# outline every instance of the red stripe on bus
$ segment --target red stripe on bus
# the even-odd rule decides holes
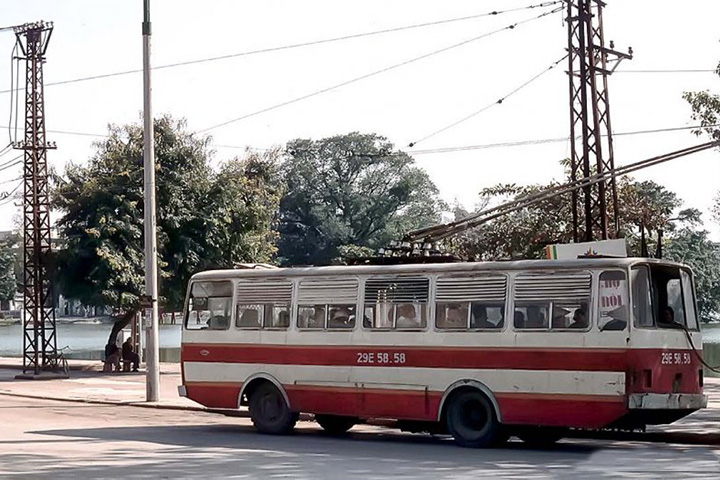
[[[284,385],[293,411],[354,416],[365,418],[390,418],[427,421],[437,421],[442,393],[433,391],[369,388],[333,387],[302,385]],[[495,396],[499,405],[503,423],[514,424],[557,426],[567,426],[581,428],[600,428],[613,422],[627,412],[623,396],[611,396],[511,393],[497,393]],[[189,398],[206,406],[217,408],[236,408],[240,386],[232,383],[214,382],[194,382],[187,385]]]
[[[580,349],[542,348],[452,347],[418,347],[398,346],[394,347],[266,345],[248,344],[182,344],[182,362],[190,362],[338,366],[413,367],[442,368],[550,370],[608,371],[624,372],[627,368],[628,350],[589,348]]]

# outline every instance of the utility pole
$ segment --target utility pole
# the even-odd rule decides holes
[[[608,78],[622,59],[632,59],[632,49],[627,53],[615,51],[613,42],[608,49],[604,45],[602,13],[605,3],[601,0],[569,0],[567,7],[569,81],[570,93],[571,161],[571,181],[614,170],[614,158],[608,86]],[[584,187],[581,191],[572,191],[572,206],[574,241],[604,240],[619,235],[619,209],[615,179],[614,175],[606,181]],[[608,207],[612,206],[612,229],[608,224],[609,220]]]
[[[26,74],[25,135],[23,141],[12,144],[15,149],[24,150],[23,251],[24,264],[23,269],[24,282],[23,289],[24,304],[23,313],[23,374],[18,378],[37,378],[43,374],[60,372],[62,368],[57,350],[56,327],[53,291],[48,270],[51,248],[50,209],[47,163],[47,150],[56,148],[55,144],[46,141],[44,106],[43,66],[46,52],[53,28],[52,23],[39,21],[15,27],[14,31],[21,56],[26,64]]]
[[[144,19],[142,25],[143,44],[144,114],[144,239],[145,265],[145,301],[146,357],[147,372],[146,383],[146,400],[150,402],[159,401],[159,356],[158,319],[156,221],[155,180],[154,138],[151,95],[151,75],[150,64],[151,42],[150,0],[144,0]]]

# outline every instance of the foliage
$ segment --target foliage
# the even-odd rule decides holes
[[[3,302],[11,301],[17,292],[18,286],[15,268],[17,261],[18,252],[17,239],[17,235],[11,235],[0,241],[0,301]]]
[[[709,91],[702,91],[700,92],[685,92],[682,97],[690,104],[692,111],[691,118],[695,121],[700,123],[700,127],[692,132],[699,136],[705,134],[715,140],[720,140],[720,95],[714,94]],[[714,72],[720,77],[720,62]]]
[[[246,160],[235,159],[224,165],[216,175],[209,166],[208,138],[200,138],[185,130],[185,123],[167,116],[155,120],[156,162],[157,234],[160,300],[165,308],[174,311],[181,307],[189,277],[197,271],[217,267],[231,267],[237,262],[267,261],[273,253],[271,224],[279,199],[279,188],[273,184],[274,168],[272,161],[253,156]],[[65,178],[58,178],[53,205],[63,213],[57,223],[68,244],[58,255],[60,291],[67,297],[77,299],[87,305],[112,307],[124,313],[137,308],[139,295],[144,289],[142,125],[133,124],[120,127],[111,125],[108,138],[97,144],[97,152],[86,165],[69,165]]]
[[[518,258],[541,258],[545,256],[544,247],[550,244],[571,242],[573,238],[571,196],[566,194],[543,200],[529,207],[495,219],[488,223],[461,235],[451,241],[451,250],[461,257],[482,260]],[[681,203],[674,193],[651,181],[638,182],[624,176],[616,182],[620,207],[620,223],[623,236],[627,238],[632,252],[639,254],[639,235],[640,225],[653,232],[666,227],[668,220]],[[480,209],[497,205],[513,199],[536,193],[559,185],[556,181],[545,185],[522,186],[501,184],[480,191]],[[468,214],[461,209],[457,209],[455,215],[459,218]]]
[[[280,202],[278,256],[282,264],[326,264],[340,255],[343,248],[350,246],[376,248],[383,246],[409,230],[438,222],[444,205],[438,196],[438,190],[423,170],[415,166],[413,158],[402,152],[393,150],[394,146],[383,137],[373,134],[351,133],[318,140],[300,139],[289,142],[286,148],[286,159],[280,167],[287,191]]]
[[[718,312],[720,312],[720,247],[708,239],[708,232],[704,230],[697,230],[691,225],[684,225],[673,233],[666,244],[664,257],[691,266],[694,272],[698,307],[701,319],[706,322],[713,320],[718,320]]]

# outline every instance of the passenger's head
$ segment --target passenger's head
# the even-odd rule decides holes
[[[416,315],[415,309],[413,305],[409,304],[403,304],[398,307],[397,312],[398,316],[409,318],[414,318]]]
[[[674,312],[672,308],[668,306],[667,306],[662,309],[661,316],[661,322],[666,323],[673,323],[674,321]]]
[[[447,308],[446,313],[446,321],[449,326],[464,326],[466,320],[466,316],[467,310],[463,310],[458,306],[454,305]]]
[[[581,308],[577,308],[579,309],[576,309],[573,315],[573,321],[579,324],[587,326],[586,325],[588,324],[586,312]]]

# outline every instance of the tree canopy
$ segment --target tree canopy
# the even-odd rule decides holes
[[[414,161],[408,154],[394,150],[393,144],[383,137],[373,134],[352,133],[318,140],[296,139],[287,144],[281,170],[286,191],[280,203],[278,257],[282,264],[326,264],[344,253],[366,252],[363,247],[378,248],[399,237],[406,231],[438,222],[444,207],[437,189],[425,171],[415,166]]]
[[[274,251],[270,242],[274,237],[272,221],[279,199],[279,190],[274,181],[273,160],[251,155],[247,160],[234,159],[223,165],[216,174],[211,168],[207,137],[199,137],[187,131],[184,122],[165,116],[155,120],[158,261],[161,305],[173,311],[181,307],[188,279],[195,272],[209,268],[231,267],[236,263],[268,260]],[[97,152],[86,165],[69,165],[64,178],[57,178],[53,205],[62,212],[57,225],[66,238],[65,248],[58,252],[59,288],[66,297],[77,299],[85,305],[110,307],[127,312],[137,308],[138,296],[144,289],[142,125],[110,126],[108,138],[96,144]]]

